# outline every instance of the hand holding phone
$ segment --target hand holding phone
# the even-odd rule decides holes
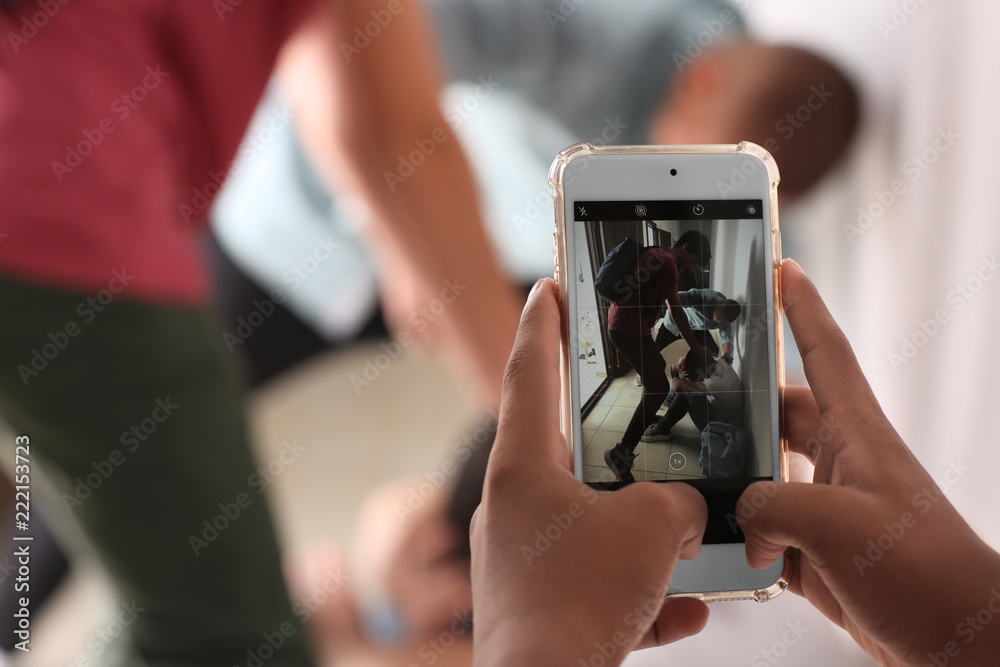
[[[558,428],[560,316],[556,286],[547,278],[534,287],[524,311],[505,378],[499,426],[486,477],[483,499],[472,521],[472,570],[477,666],[494,665],[619,664],[630,650],[669,643],[699,632],[707,622],[708,608],[702,601],[690,599],[665,599],[677,558],[693,558],[700,551],[707,510],[699,493],[684,485],[637,485],[613,494],[595,492],[570,473],[566,443]],[[658,530],[647,531],[649,516],[657,516]]]
[[[974,533],[912,454],[885,417],[844,336],[812,284],[795,262],[785,259],[781,268],[784,310],[802,356],[810,387],[790,387],[785,390],[786,433],[791,450],[806,456],[816,467],[812,484],[758,483],[747,488],[736,511],[747,537],[746,552],[752,567],[764,567],[785,553],[792,564],[789,589],[809,599],[823,614],[845,629],[879,663],[886,666],[923,665],[950,666],[995,664],[1000,653],[1000,557]]]
[[[784,590],[781,561],[759,572],[748,567],[734,508],[740,495],[755,480],[784,480],[785,456],[780,433],[780,388],[782,384],[781,318],[776,291],[780,242],[777,223],[777,170],[770,155],[757,145],[745,143],[713,146],[571,146],[558,155],[549,171],[556,211],[555,260],[563,319],[562,428],[572,455],[573,474],[597,490],[618,492],[634,482],[691,485],[706,498],[709,515],[700,557],[678,565],[670,593],[706,599],[768,599]],[[734,365],[719,358],[735,349],[740,353]],[[681,358],[672,368],[666,361]]]

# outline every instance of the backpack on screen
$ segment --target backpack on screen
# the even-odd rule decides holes
[[[736,478],[744,475],[747,462],[746,440],[743,431],[738,427],[721,421],[712,421],[707,424],[701,435],[701,450],[699,458],[699,464],[704,474],[710,478]]]
[[[638,241],[629,237],[613,248],[604,259],[595,279],[595,289],[600,296],[608,301],[613,302],[617,299],[626,297],[632,293],[634,286],[630,285],[626,278],[630,271],[636,267],[639,256],[643,250],[642,244]]]

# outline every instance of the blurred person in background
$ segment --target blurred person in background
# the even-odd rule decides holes
[[[454,4],[438,14],[440,33],[458,35],[459,47],[442,46],[450,69],[457,62],[467,64],[470,73],[478,68],[471,95],[514,91],[506,100],[529,113],[508,115],[515,127],[509,132],[479,130],[479,137],[493,137],[493,150],[472,150],[472,157],[496,155],[497,146],[510,146],[509,137],[521,136],[521,157],[529,156],[539,175],[524,178],[536,203],[539,191],[547,198],[543,175],[554,152],[578,139],[612,143],[721,141],[754,140],[771,150],[783,165],[800,159],[803,165],[785,177],[792,192],[803,191],[838,158],[853,125],[853,94],[849,83],[830,65],[803,50],[766,47],[737,40],[743,30],[738,16],[723,4],[708,2],[677,2],[657,7],[637,4],[631,11],[583,6],[568,16],[554,3],[481,3]],[[434,77],[418,74],[434,68],[424,49],[417,49],[418,57],[404,56],[407,67],[397,65],[415,32],[408,27],[419,20],[393,18],[392,29],[406,34],[357,46],[357,28],[363,28],[382,7],[343,8],[339,32],[333,38],[325,27],[302,30],[284,54],[282,85],[308,149],[310,163],[327,191],[343,193],[343,201],[362,201],[361,212],[354,217],[362,222],[367,247],[372,250],[383,288],[384,308],[397,329],[451,277],[459,275],[473,286],[458,308],[451,309],[435,329],[436,340],[457,342],[449,347],[462,362],[462,375],[476,386],[485,406],[497,404],[499,379],[513,327],[513,302],[474,225],[453,225],[449,217],[436,215],[445,201],[462,217],[476,218],[476,204],[459,172],[429,166],[456,163],[457,142],[437,139],[474,128],[474,118],[461,106],[442,116],[428,112],[423,104],[436,84]],[[226,125],[225,145],[208,158],[190,158],[180,170],[193,169],[198,172],[168,186],[169,195],[143,196],[146,206],[158,208],[156,217],[138,213],[132,197],[121,195],[133,187],[134,177],[117,163],[117,154],[143,145],[152,156],[171,152],[148,137],[126,148],[125,132],[99,132],[106,145],[90,147],[95,156],[71,155],[67,148],[99,135],[87,129],[84,114],[74,127],[57,132],[43,142],[55,157],[44,155],[31,142],[35,135],[23,133],[19,140],[30,145],[48,170],[52,159],[79,173],[61,173],[66,180],[94,171],[86,178],[91,196],[104,206],[114,202],[114,219],[130,227],[133,220],[172,219],[169,230],[197,223],[232,158],[250,110],[241,106],[240,121]],[[155,66],[148,74],[141,67],[137,70],[171,100],[163,108],[155,101],[156,90],[147,90],[141,102],[130,96],[113,109],[126,117],[113,116],[114,127],[139,136],[173,114],[165,111],[172,103],[177,116],[195,124],[205,136],[211,136],[222,123],[190,117],[193,109],[180,103],[172,85],[183,76],[198,78],[192,90],[207,97],[207,108],[220,104],[207,90],[207,81],[215,72],[191,74],[187,65],[175,72],[164,64],[157,83]],[[490,233],[506,263],[521,250],[531,248],[527,256],[548,258],[548,214],[531,214],[531,199],[527,208],[519,201],[520,220],[509,215],[502,223],[520,234],[498,233],[492,225]],[[781,132],[776,122],[817,93],[809,87],[828,80],[835,102],[826,106],[830,121],[812,125],[824,131]],[[52,188],[45,178],[35,177],[33,192],[50,199],[57,212],[16,210],[20,219],[58,224],[61,231],[74,226],[71,214],[59,207],[66,205],[73,214],[80,208],[70,192],[51,198]],[[106,99],[92,99],[99,94],[79,92],[97,130],[110,105],[134,89],[134,81],[113,77]],[[79,286],[67,277],[48,278],[51,267],[31,275],[35,282],[54,283],[73,297],[62,309],[71,313],[58,324],[67,324],[83,295],[105,289],[101,281]],[[212,29],[239,32],[245,22],[252,24],[262,10],[247,11],[236,5],[208,12]],[[18,46],[18,57],[3,63],[4,71],[28,60],[29,48],[58,50],[56,22]],[[689,51],[688,39],[718,25],[734,35],[731,50],[729,37],[715,34],[716,56]],[[479,184],[486,192],[487,209],[499,201],[515,201],[504,194],[503,179],[481,178]],[[430,139],[436,148],[421,167],[409,173],[402,168],[414,147],[427,146]],[[523,262],[514,274],[514,282],[525,283],[551,267],[537,261],[529,266]],[[143,289],[125,291],[120,301],[174,302],[162,295],[147,296]],[[461,534],[479,492],[468,492],[457,530]],[[142,14],[141,29],[148,29],[160,20],[169,22],[171,12]],[[44,102],[34,105],[55,116],[52,127],[65,125],[64,111]],[[184,233],[170,233],[158,247],[169,249],[184,245]],[[263,90],[268,67],[262,66],[260,75],[248,87],[257,92],[240,97],[249,99]],[[20,166],[20,171],[9,165],[4,174],[18,172],[11,184],[38,172]],[[15,29],[23,17],[16,3],[6,10]],[[108,347],[124,335],[122,327],[109,325]],[[342,60],[349,65],[333,76],[325,71],[326,64]],[[342,90],[350,91],[351,105],[331,105]],[[716,113],[735,104],[742,109],[757,109],[759,113]],[[184,122],[172,122],[169,136],[184,136]],[[18,344],[46,338],[44,325]],[[8,128],[31,127],[23,117],[3,123]],[[479,48],[485,60],[465,59],[470,46]],[[494,68],[507,78],[495,86],[489,72]],[[186,293],[178,300],[205,303],[204,298]],[[179,146],[196,155],[207,147],[195,148],[182,141]],[[198,262],[186,257],[174,266],[196,267]],[[36,306],[46,294],[34,295],[24,301]],[[147,107],[165,118],[143,118]],[[499,183],[495,198],[483,183]],[[484,169],[480,174],[495,173],[504,162],[493,161],[493,171]],[[196,45],[199,35],[193,35],[178,43]],[[340,256],[323,266],[340,266],[346,259]],[[67,21],[77,13],[64,10],[59,21]],[[90,230],[63,237],[87,239]],[[271,374],[288,362],[280,358],[272,367]],[[257,159],[246,162],[247,173],[256,169]],[[447,21],[455,21],[460,29],[449,33]],[[252,340],[265,341],[264,326]],[[364,277],[369,269],[361,267],[352,275]],[[115,152],[95,166],[98,155]],[[113,58],[110,53],[94,53],[95,58]],[[45,225],[35,224],[36,233],[45,234]],[[101,247],[101,242],[87,242],[81,247]],[[248,84],[241,80],[228,82],[229,87]],[[386,181],[387,172],[403,180]],[[105,338],[105,332],[95,330],[94,338]],[[543,238],[542,250],[531,239]],[[280,252],[284,245],[272,243],[271,248]],[[158,431],[159,438],[168,438],[166,429]],[[50,385],[65,385],[61,380],[49,380]],[[210,519],[214,514],[207,512],[197,519]],[[508,174],[520,165],[508,163]],[[6,255],[11,266],[18,266],[17,261]],[[111,314],[118,309],[110,305],[104,308]],[[781,72],[781,76],[767,77],[768,72]],[[435,544],[449,544],[450,538],[444,538]],[[57,247],[48,249],[54,255],[62,250]],[[132,123],[145,126],[131,131]],[[441,525],[436,515],[429,522]],[[212,31],[205,27],[203,39]],[[300,284],[323,284],[312,280]],[[112,12],[101,18],[116,18]],[[623,85],[633,79],[638,85]],[[12,242],[17,235],[7,231]],[[149,182],[161,177],[154,173]]]
[[[734,343],[732,324],[739,318],[742,309],[739,303],[718,291],[709,289],[689,289],[679,293],[680,302],[684,307],[690,325],[713,355],[722,355],[731,366],[733,361]],[[655,337],[656,343],[662,350],[682,337],[669,312],[662,319]],[[710,331],[718,329],[721,345],[716,343]]]
[[[0,58],[0,297],[6,317],[0,340],[0,412],[13,430],[29,440],[36,504],[44,494],[48,515],[75,554],[95,553],[124,601],[140,609],[127,631],[102,658],[147,665],[240,664],[270,635],[274,665],[314,664],[300,621],[292,612],[266,496],[248,494],[247,480],[255,470],[247,440],[242,387],[211,314],[212,289],[199,243],[218,174],[225,174],[277,60],[305,48],[317,56],[311,63],[316,145],[339,186],[367,197],[379,246],[394,256],[412,294],[435,295],[448,280],[461,282],[464,296],[428,329],[426,338],[449,347],[488,404],[499,401],[499,381],[516,325],[517,299],[497,266],[480,223],[472,178],[438,106],[437,63],[418,4],[393,18],[392,37],[375,41],[348,64],[335,46],[384,6],[363,0],[184,3],[88,1],[41,4],[7,0],[0,4],[0,32],[7,36]],[[388,194],[382,176],[413,143],[430,135],[441,142],[417,172]],[[445,215],[440,204],[446,198],[460,215]],[[13,438],[3,449],[14,460]]]
[[[435,21],[448,82],[441,101],[446,120],[463,144],[476,177],[489,237],[508,277],[525,287],[551,271],[551,201],[545,177],[553,156],[570,143],[672,143],[756,141],[770,150],[782,168],[782,202],[806,193],[845,153],[858,118],[854,87],[834,65],[804,49],[758,43],[747,35],[741,17],[730,5],[712,0],[663,2],[585,3],[566,16],[558,1],[435,0],[426,4]],[[285,299],[251,337],[228,339],[250,358],[255,377],[265,379],[331,345],[347,345],[358,336],[387,335],[382,312],[396,334],[415,330],[411,316],[423,303],[407,300],[406,281],[397,277],[396,262],[366,241],[364,205],[329,188],[308,137],[310,85],[303,85],[301,100],[289,95],[290,86],[273,86],[244,140],[246,156],[220,196],[212,215],[217,242],[214,252],[228,334],[236,335],[234,324],[278,290]],[[364,554],[355,581],[376,580],[377,600],[362,601],[371,635],[391,643],[436,635],[471,603],[467,572],[468,522],[479,500],[488,447],[482,447],[444,495],[426,503],[400,527],[398,512],[413,489],[404,481],[375,492],[359,523],[358,550]],[[310,256],[321,241],[336,243],[335,261],[323,261],[304,280],[288,269]],[[309,57],[302,51],[302,62],[289,63],[282,76],[308,81]],[[407,170],[405,154],[385,176],[387,189]],[[353,58],[364,38],[341,43],[345,59]],[[795,113],[804,108],[815,118],[807,125],[796,120]],[[702,32],[711,37],[710,47],[696,47]]]

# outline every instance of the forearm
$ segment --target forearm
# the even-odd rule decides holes
[[[359,196],[368,208],[361,228],[388,290],[394,292],[400,312],[392,320],[397,329],[416,319],[418,325],[407,332],[444,348],[462,364],[463,376],[473,379],[484,402],[498,404],[501,378],[516,328],[520,297],[502,273],[481,223],[474,182],[458,142],[436,104],[440,84],[419,3],[409,3],[365,50],[348,58],[340,50],[340,43],[349,43],[353,27],[370,20],[368,2],[355,0],[330,6],[320,25],[296,40],[282,61],[283,87],[290,90],[305,148],[330,188]],[[398,285],[399,280],[412,280],[413,285]]]
[[[701,395],[706,393],[706,389],[704,384],[700,382],[694,382],[678,377],[672,380],[671,386],[676,393],[680,393],[692,395]]]
[[[695,339],[695,338],[685,311],[679,301],[668,301],[668,306],[670,310],[670,315],[679,332],[684,339],[691,347],[696,349],[700,347],[701,343]]]

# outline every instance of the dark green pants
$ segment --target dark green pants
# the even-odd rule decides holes
[[[247,481],[256,471],[246,436],[241,390],[231,361],[207,310],[156,306],[130,302],[118,295],[105,305],[110,294],[76,295],[0,279],[0,413],[16,432],[30,437],[33,470],[55,489],[46,499],[56,524],[75,521],[109,573],[124,603],[133,611],[122,615],[137,662],[153,666],[312,665],[304,629],[292,611],[266,497]],[[14,462],[14,442],[2,442],[3,456]],[[43,489],[41,481],[32,488],[36,499]],[[72,530],[65,545],[73,551]]]

